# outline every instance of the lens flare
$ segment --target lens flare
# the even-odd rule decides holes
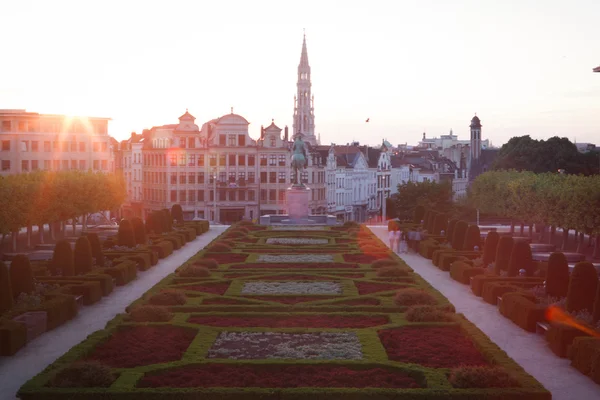
[[[546,318],[548,321],[555,322],[571,326],[584,332],[594,337],[600,337],[600,333],[578,322],[572,317],[563,311],[560,307],[554,306],[549,306],[546,311]]]

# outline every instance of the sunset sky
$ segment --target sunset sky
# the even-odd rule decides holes
[[[394,143],[416,144],[424,130],[431,137],[453,131],[468,139],[468,125],[475,111],[483,123],[483,136],[499,146],[513,136],[528,134],[538,139],[557,135],[600,145],[600,74],[591,71],[600,64],[600,42],[597,38],[600,9],[599,0],[533,0],[295,1],[76,1],[6,1],[1,6],[0,108],[23,108],[36,112],[112,117],[109,133],[120,140],[154,125],[174,123],[187,107],[199,124],[230,112],[230,107],[250,121],[250,136],[258,137],[260,126],[270,124],[272,117],[279,126],[292,125],[293,106],[303,33],[306,28],[309,61],[312,69],[316,132],[321,134],[323,144],[351,142],[378,144],[383,137]]]

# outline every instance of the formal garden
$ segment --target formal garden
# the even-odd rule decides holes
[[[129,306],[126,314],[117,315],[105,328],[92,334],[24,385],[18,393],[21,399],[163,398],[170,395],[176,398],[278,399],[283,398],[372,399],[551,399],[549,392],[460,314],[456,314],[452,305],[366,228],[351,224],[334,227],[265,227],[246,222],[233,226]]]

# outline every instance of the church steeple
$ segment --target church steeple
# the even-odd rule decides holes
[[[310,80],[311,71],[308,59],[306,41],[306,37],[304,34],[300,62],[298,68],[297,95],[295,97],[294,105],[293,134],[302,133],[303,139],[313,145],[317,145],[317,139],[314,133],[314,98],[311,94],[311,78]]]

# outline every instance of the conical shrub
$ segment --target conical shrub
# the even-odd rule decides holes
[[[104,267],[104,257],[101,243],[99,238],[96,233],[87,233],[87,237],[91,247],[92,255],[94,258],[98,267]]]
[[[534,270],[534,266],[530,247],[528,243],[524,241],[518,241],[514,242],[512,249],[508,269],[508,276],[510,277],[519,276],[519,269],[526,269],[526,276],[533,276]]]
[[[456,223],[453,232],[452,245],[453,249],[458,251],[462,251],[465,241],[466,234],[468,227],[468,222],[461,220]]]
[[[86,236],[82,236],[77,239],[75,244],[74,253],[74,265],[76,274],[81,275],[85,274],[91,271],[93,263],[92,256],[93,258],[90,242]]]
[[[448,222],[448,218],[447,214],[439,213],[436,217],[434,223],[434,225],[432,233],[435,235],[440,235],[441,231],[446,231],[447,229]]]
[[[546,295],[562,298],[567,296],[569,284],[569,272],[568,261],[562,252],[555,252],[550,255],[548,262],[546,282]]]
[[[436,218],[439,213],[435,211],[430,211],[428,219],[426,222],[426,224],[425,228],[428,232],[432,232],[434,228],[434,223]]]
[[[34,284],[33,275],[29,258],[23,254],[18,254],[12,260],[9,274],[13,297],[16,298],[22,293],[28,294],[33,292],[34,288]]]
[[[74,262],[73,251],[69,242],[63,239],[58,241],[55,246],[52,259],[50,263],[53,274],[58,274],[59,272],[63,276],[71,276],[75,275],[74,266]]]
[[[484,247],[483,260],[484,266],[488,266],[491,263],[495,262],[496,258],[496,252],[498,244],[500,237],[496,231],[492,231],[487,234],[485,241]]]
[[[453,238],[453,234],[456,224],[459,221],[456,219],[451,219],[448,223],[448,228],[446,234],[447,241],[451,243]]]
[[[597,288],[596,293],[595,299],[593,307],[593,321],[596,322],[600,321],[600,283]]]
[[[127,219],[123,219],[120,223],[118,231],[118,245],[121,246],[131,247],[135,247],[136,245],[135,237],[131,221]]]
[[[496,254],[495,266],[494,271],[497,275],[500,275],[501,271],[508,271],[512,250],[514,243],[513,238],[508,236],[503,236],[499,238]]]
[[[147,241],[146,228],[143,221],[138,217],[134,217],[136,218],[132,218],[131,223],[133,228],[135,240],[136,240],[136,244],[146,245]]]
[[[424,206],[420,205],[417,205],[414,211],[414,218],[413,222],[416,224],[420,224],[421,220],[424,220],[425,210]]]
[[[182,208],[180,204],[174,204],[171,209],[170,215],[171,215],[172,220],[177,220],[178,224],[182,224],[184,220]]]
[[[11,309],[13,305],[13,298],[11,284],[11,280],[7,266],[2,262],[0,262],[0,315],[7,311]]]
[[[598,283],[598,274],[593,264],[589,262],[578,262],[575,266],[571,274],[567,297],[566,307],[568,312],[576,312],[585,309],[592,312]]]
[[[163,216],[162,222],[163,220],[163,232],[168,232],[172,231],[173,227],[172,226],[173,220],[170,212],[168,209],[164,209],[161,211]]]
[[[463,250],[468,251],[473,251],[475,246],[479,247],[481,250],[481,240],[479,227],[476,225],[469,225],[466,232],[465,237],[465,241],[463,245]]]

